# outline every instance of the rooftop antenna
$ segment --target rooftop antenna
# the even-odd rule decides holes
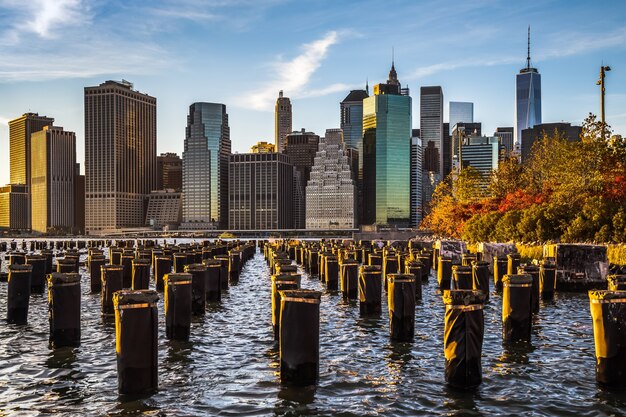
[[[369,93],[369,88],[368,77],[366,77],[366,84],[365,88],[366,86],[365,90],[368,95]]]
[[[528,27],[528,36],[527,55],[527,69],[529,69],[531,68],[530,61],[531,61],[530,54],[530,24]]]
[[[392,67],[394,66],[395,56],[395,51],[393,45],[392,47]]]

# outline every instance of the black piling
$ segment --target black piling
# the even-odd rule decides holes
[[[156,391],[158,387],[158,345],[157,341],[158,329],[158,314],[157,310],[158,292],[151,290],[142,290],[134,291],[125,290],[114,293],[117,365],[118,375],[118,390],[120,394],[133,396],[150,394]]]
[[[102,266],[106,264],[106,260],[103,255],[94,255],[89,257],[90,288],[91,293],[100,293],[102,289],[102,279],[101,270]]]
[[[596,379],[599,384],[606,387],[622,389],[626,388],[626,291],[589,291],[590,305],[595,345],[596,367]]]
[[[172,260],[171,256],[159,255],[154,258],[154,271],[155,287],[158,292],[164,292],[164,276],[172,272]]]
[[[361,266],[359,277],[359,290],[360,312],[361,316],[381,314],[382,281],[382,274],[381,267],[376,265],[368,265],[366,266]]]
[[[437,277],[439,288],[442,291],[451,289],[452,273],[452,259],[448,257],[439,256],[438,260]]]
[[[132,260],[132,290],[141,290],[149,288],[150,278],[150,261],[139,259],[141,260]]]
[[[175,340],[188,341],[190,336],[190,330],[192,315],[192,275],[188,273],[168,273],[163,277],[164,285],[164,306],[166,326],[166,337],[171,340]]]
[[[488,262],[482,261],[472,261],[472,272],[473,290],[482,290],[485,294],[485,301],[489,300],[489,293],[490,289],[489,284],[490,281],[489,276],[489,266]]]
[[[274,339],[278,341],[280,336],[280,309],[281,305],[280,298],[280,291],[291,290],[296,290],[300,289],[301,277],[300,275],[294,275],[290,274],[288,275],[272,275],[271,279],[272,283],[271,305],[272,311],[272,324],[274,332]]]
[[[452,268],[452,272],[451,289],[456,290],[472,290],[473,288],[472,270],[471,266],[453,265]]]
[[[45,257],[37,255],[26,255],[26,264],[33,267],[32,271],[31,280],[31,294],[41,294],[44,292],[46,285],[46,266],[47,260]]]
[[[517,274],[518,268],[520,265],[521,261],[521,257],[519,253],[515,253],[511,254],[507,254],[507,275],[513,275]]]
[[[113,295],[114,293],[123,289],[123,267],[120,265],[103,265],[101,268],[102,290],[101,295],[101,312],[103,317],[112,317],[115,313],[113,299]]]
[[[206,286],[208,273],[207,268],[204,264],[191,264],[185,266],[185,272],[192,276],[192,295],[191,304],[192,314],[196,316],[201,316],[205,314],[206,304]]]
[[[446,306],[444,330],[445,380],[451,386],[464,389],[478,386],[482,380],[482,374],[481,357],[484,332],[484,317],[483,312],[484,292],[471,290],[453,290],[444,292],[443,299]]]
[[[508,258],[505,256],[493,256],[493,264],[494,286],[497,293],[501,292],[503,288],[502,279],[507,274],[508,264]]]
[[[505,275],[503,279],[502,318],[502,337],[504,343],[527,342],[531,342],[532,318],[532,277],[529,275]]]
[[[358,297],[358,290],[359,274],[358,269],[359,267],[357,261],[353,259],[346,259],[340,266],[341,288],[343,299],[348,300],[356,300]]]
[[[9,266],[7,297],[7,323],[11,324],[22,325],[27,324],[28,316],[29,302],[31,291],[31,277],[33,268],[31,265],[13,264]]]
[[[321,292],[309,290],[287,290],[280,292],[281,300],[280,327],[280,369],[281,383],[289,385],[304,386],[316,384],[319,377],[319,341],[320,307]]]
[[[123,268],[123,289],[132,289],[132,275],[133,269],[132,264],[134,260],[134,255],[124,254],[121,257],[121,264]]]
[[[49,320],[50,328],[49,343],[52,348],[69,347],[76,347],[80,345],[81,337],[81,296],[80,275],[76,273],[53,273],[48,276],[48,288]]]
[[[65,257],[66,258],[61,258],[57,259],[57,267],[56,272],[61,273],[76,273],[76,263],[74,259]]]
[[[208,259],[203,262],[207,269],[207,280],[205,289],[206,291],[205,297],[207,302],[221,302],[221,282],[220,273],[221,275],[222,262],[218,260]]]
[[[540,295],[540,289],[539,268],[535,265],[525,265],[518,268],[518,274],[526,274],[532,276],[532,309],[534,313],[538,312],[540,307],[539,303]]]
[[[415,295],[416,301],[422,300],[422,270],[423,272],[422,266],[419,262],[415,261],[409,261],[405,263],[405,273],[414,276],[415,280]]]
[[[415,290],[416,283],[414,275],[404,274],[390,274],[387,276],[388,286],[388,300],[390,331],[390,338],[395,341],[406,342],[412,341],[414,337],[415,319],[415,307],[416,303]]]
[[[324,277],[327,289],[330,291],[337,291],[339,288],[339,266],[337,257],[333,255],[326,255],[324,265],[325,270]]]
[[[546,300],[553,300],[556,287],[556,266],[552,261],[545,260],[540,263],[539,270],[539,290],[541,299]],[[626,289],[626,286],[623,287]]]

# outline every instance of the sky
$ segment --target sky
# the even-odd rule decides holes
[[[370,87],[387,79],[393,52],[399,81],[410,88],[413,99],[413,128],[419,128],[419,87],[438,84],[443,87],[446,113],[449,101],[474,101],[474,120],[483,123],[483,133],[491,133],[499,126],[514,126],[515,75],[526,63],[527,27],[531,26],[531,63],[541,72],[543,122],[567,121],[579,125],[590,112],[599,114],[599,69],[602,64],[613,67],[606,77],[606,118],[616,133],[626,133],[626,0],[604,0],[600,3],[575,0],[512,1],[508,0],[361,0],[112,0],[0,0],[0,185],[9,181],[7,121],[29,111],[56,118],[55,124],[77,133],[77,160],[84,162],[83,88],[112,79],[133,81],[136,90],[157,97],[157,151],[182,153],[189,104],[198,101],[226,103],[234,152],[246,152],[259,140],[274,142],[274,104],[280,89],[293,103],[293,130],[304,128],[322,135],[326,129],[339,127],[339,103],[351,89],[362,88],[368,79]]]

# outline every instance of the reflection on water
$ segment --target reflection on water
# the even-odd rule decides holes
[[[48,345],[49,327],[46,295],[31,297],[28,326],[15,326],[0,322],[0,413],[91,415],[273,415],[288,416],[311,415],[446,415],[459,416],[504,415],[622,415],[626,409],[626,393],[601,389],[596,385],[593,337],[588,300],[586,294],[557,294],[553,302],[545,302],[533,322],[532,344],[503,345],[501,337],[501,296],[494,294],[485,306],[485,332],[483,350],[483,385],[469,392],[449,389],[444,382],[443,329],[444,308],[433,276],[424,284],[422,301],[416,305],[415,341],[411,343],[390,342],[386,296],[382,296],[383,310],[381,316],[360,318],[358,302],[345,302],[338,292],[324,292],[320,308],[320,380],[317,387],[285,387],[279,383],[279,351],[272,334],[268,267],[259,253],[244,268],[238,283],[225,292],[221,303],[208,305],[206,316],[193,320],[190,342],[167,341],[164,332],[163,301],[159,300],[159,392],[147,398],[131,399],[118,397],[113,319],[103,323],[100,314],[100,296],[89,292],[89,278],[83,269],[82,338],[81,347],[51,350]],[[0,320],[6,317],[7,284],[0,282]],[[304,288],[323,290],[322,282],[303,273],[302,284]]]

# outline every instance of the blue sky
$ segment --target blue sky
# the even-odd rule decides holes
[[[292,99],[295,130],[304,127],[320,134],[339,125],[339,103],[351,88],[361,88],[368,77],[371,85],[386,80],[393,46],[399,80],[413,91],[413,127],[419,127],[419,86],[441,84],[447,101],[474,101],[476,121],[483,122],[483,132],[490,133],[498,126],[513,126],[515,74],[525,65],[527,25],[532,26],[532,61],[542,74],[544,122],[565,121],[580,123],[589,112],[599,113],[599,88],[595,85],[602,62],[613,67],[607,78],[607,120],[617,133],[626,134],[626,2],[622,0],[602,1],[602,16],[597,2],[569,0],[551,0],[516,2],[507,0],[447,1],[396,0],[374,1],[326,0],[161,0],[144,1],[62,0],[0,0],[0,184],[8,183],[8,120],[30,110],[56,118],[56,124],[78,133],[78,161],[83,162],[83,87],[121,78],[134,82],[136,90],[158,97],[158,151],[182,152],[188,106],[195,101],[221,102],[227,105],[234,151],[245,152],[258,140],[274,140],[273,104],[280,88]]]

